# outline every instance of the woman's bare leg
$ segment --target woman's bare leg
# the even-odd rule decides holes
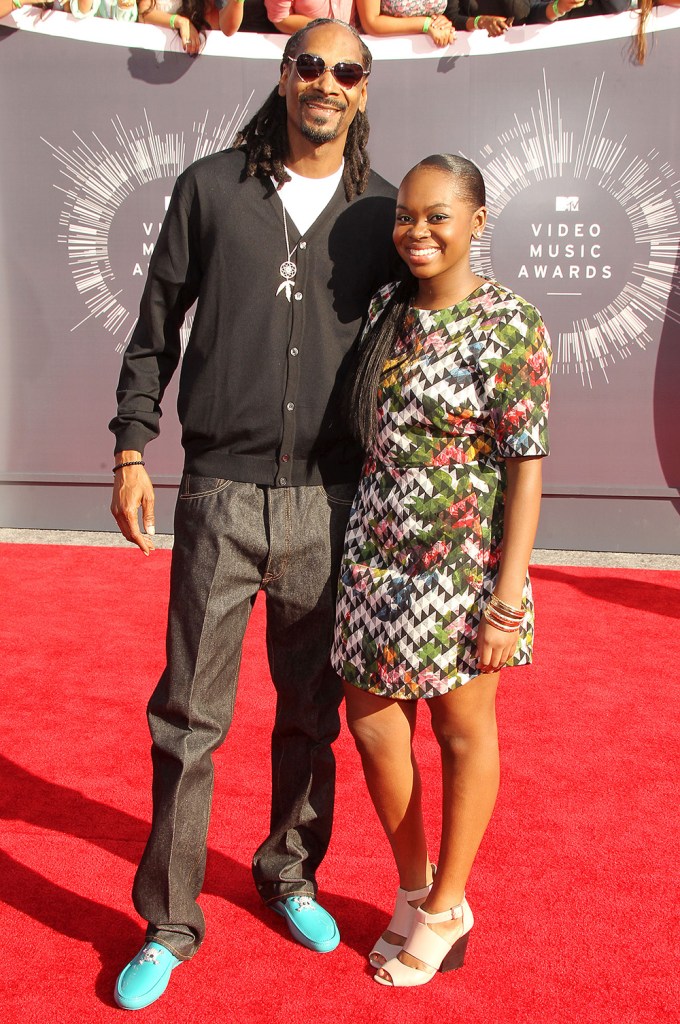
[[[482,675],[445,695],[429,699],[433,730],[441,750],[443,786],[442,838],[437,872],[432,889],[421,906],[429,913],[439,913],[461,903],[469,874],[495,805],[499,783],[499,756],[495,706],[495,698],[500,673]],[[464,926],[459,919],[431,926],[443,937],[453,942]],[[419,961],[402,951],[398,958],[411,966],[419,966]]]
[[[408,890],[417,890],[431,883],[432,876],[422,816],[420,776],[411,746],[416,720],[416,701],[385,699],[345,683],[346,710],[348,725],[359,752],[369,793],[394,855],[401,888]],[[383,937],[394,944],[401,944],[405,938],[386,931]]]

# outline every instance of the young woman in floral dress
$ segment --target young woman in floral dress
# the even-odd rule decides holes
[[[340,582],[333,664],[344,679],[348,723],[361,756],[369,792],[394,854],[400,882],[394,916],[368,957],[381,985],[408,986],[428,983],[436,972],[461,967],[473,918],[464,894],[468,876],[494,807],[500,778],[495,698],[501,667],[525,665],[532,659],[533,605],[527,571],[539,515],[542,457],[547,454],[549,343],[539,312],[527,302],[495,282],[476,276],[469,264],[471,239],[481,236],[486,219],[484,182],[477,167],[459,156],[439,155],[426,158],[409,172],[400,186],[393,239],[407,271],[402,282],[386,286],[374,298],[361,346],[351,405],[356,430],[368,453],[349,523]],[[412,747],[418,698],[425,699],[441,754],[443,781],[442,835],[434,878],[423,825],[420,778]]]

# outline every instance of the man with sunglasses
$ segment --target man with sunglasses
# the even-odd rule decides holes
[[[176,508],[167,645],[167,665],[148,705],[153,767],[153,816],[151,833],[134,881],[133,900],[148,924],[145,946],[117,978],[115,997],[119,1006],[138,1010],[163,994],[172,969],[198,951],[206,925],[196,900],[203,884],[212,784],[212,755],[230,727],[244,631],[257,592],[265,591],[269,666],[278,697],[272,741],[272,797],[270,833],[253,857],[253,875],[263,902],[285,919],[293,937],[312,951],[329,952],[340,942],[336,922],[317,902],[316,873],[328,846],[333,814],[335,767],[331,746],[339,731],[340,683],[329,663],[337,576],[345,527],[360,468],[361,453],[349,434],[342,412],[343,385],[371,295],[395,275],[391,243],[395,189],[370,170],[366,148],[368,126],[365,111],[372,56],[353,28],[327,19],[311,22],[286,42],[278,85],[229,150],[195,162],[179,177],[150,265],[138,322],[125,355],[119,384],[112,511],[124,536],[148,555],[153,548],[153,487],[144,467],[144,447],[158,432],[161,398],[180,357],[180,328],[188,308],[198,300],[190,340],[183,360],[178,403],[186,461]],[[228,936],[230,956],[243,957],[237,936]],[[145,533],[137,524],[141,505]]]

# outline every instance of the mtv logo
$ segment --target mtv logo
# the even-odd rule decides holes
[[[556,212],[578,212],[579,208],[579,196],[556,196],[555,207]]]

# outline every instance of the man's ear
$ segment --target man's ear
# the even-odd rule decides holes
[[[361,88],[361,89],[358,107],[358,110],[364,113],[366,109],[367,103],[367,92],[368,84],[365,78]]]
[[[278,86],[278,92],[279,96],[285,96],[286,86],[290,71],[290,62],[286,62],[282,64],[280,79]]]

